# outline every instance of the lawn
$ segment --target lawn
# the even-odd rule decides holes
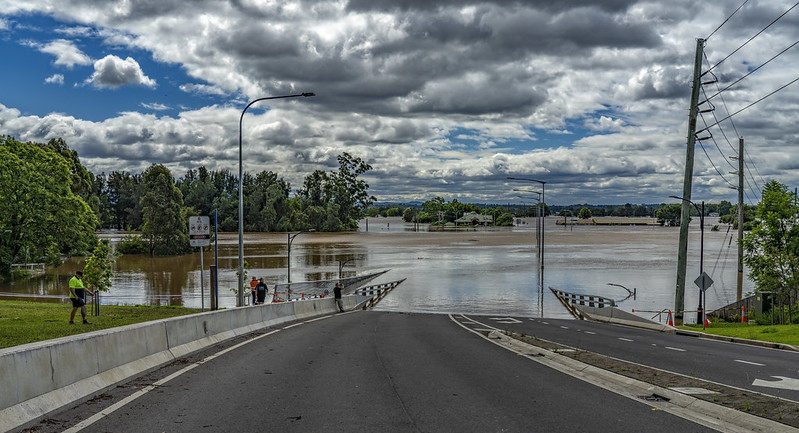
[[[765,341],[799,346],[799,325],[795,324],[783,325],[762,325],[742,323],[728,323],[718,322],[705,329],[705,333],[733,337],[755,340]],[[703,331],[700,325],[690,325],[683,328],[698,331]]]
[[[91,316],[91,306],[88,307],[90,316],[86,317],[93,324],[89,325],[81,324],[80,310],[76,314],[74,325],[68,323],[72,304],[13,301],[0,301],[0,348],[4,348],[34,342],[137,323],[184,315],[196,313],[200,310],[181,307],[153,306],[110,306],[102,305],[100,308],[101,316]]]

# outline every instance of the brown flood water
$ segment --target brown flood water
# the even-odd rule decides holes
[[[547,289],[541,299],[538,287],[539,268],[534,222],[514,228],[444,232],[413,231],[414,227],[398,218],[369,219],[369,232],[364,221],[360,231],[351,233],[304,233],[296,237],[291,248],[291,282],[332,280],[338,277],[339,261],[351,260],[342,268],[345,277],[386,270],[391,270],[371,283],[375,284],[406,278],[404,282],[379,304],[378,309],[392,311],[510,315],[537,317],[566,317],[566,313]],[[623,299],[628,293],[610,283],[637,288],[637,298],[621,302],[620,307],[652,317],[655,311],[674,308],[678,228],[637,226],[556,226],[556,218],[547,218],[545,233],[545,286],[573,292]],[[115,264],[113,286],[102,298],[102,304],[129,304],[201,306],[200,253],[176,257],[121,256]],[[735,301],[737,268],[735,234],[722,225],[719,231],[711,231],[714,221],[706,218],[705,237],[705,270],[716,282],[707,292],[707,308],[712,309]],[[249,276],[263,277],[270,286],[287,281],[287,234],[246,233],[245,238],[245,257]],[[82,266],[82,259],[70,259],[59,268],[49,269],[43,276],[0,284],[0,292],[65,296],[68,277]],[[237,284],[238,238],[237,233],[224,233],[219,236],[218,253],[220,306],[235,307],[235,297],[231,289]],[[699,290],[692,282],[699,274],[699,222],[691,225],[685,302],[686,310],[696,310]],[[204,250],[205,286],[210,286],[207,268],[214,263],[214,245]],[[101,234],[115,243],[123,233]],[[751,281],[745,278],[743,293],[754,290]],[[205,288],[204,306],[209,307],[208,292]]]

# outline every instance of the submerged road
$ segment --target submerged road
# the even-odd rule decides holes
[[[619,395],[560,372],[497,345],[446,315],[413,314],[359,311],[267,329],[239,341],[239,345],[180,362],[54,416],[31,431],[138,432],[307,432],[318,431],[375,432],[643,432],[701,432],[713,430],[655,408],[642,400]]]

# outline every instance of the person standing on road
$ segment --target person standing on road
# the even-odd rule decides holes
[[[268,290],[267,286],[264,282],[263,278],[261,278],[255,287],[257,294],[257,303],[262,305],[265,301],[266,294]]]
[[[252,299],[252,303],[254,306],[257,302],[257,289],[258,281],[257,281],[255,276],[253,276],[251,281],[250,282]]]
[[[76,274],[69,280],[69,294],[73,307],[70,317],[69,324],[74,324],[74,317],[78,308],[81,308],[81,313],[83,320],[83,324],[92,324],[86,320],[87,308],[86,310],[85,292],[88,290],[93,297],[95,293],[85,288],[82,280],[83,276],[83,272],[79,270],[74,273]]]
[[[344,312],[344,310],[342,304],[342,288],[340,283],[336,283],[334,289],[334,296],[336,304],[340,312]]]

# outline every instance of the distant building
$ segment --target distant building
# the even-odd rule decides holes
[[[459,218],[455,222],[459,225],[463,225],[463,224],[476,226],[477,225],[489,224],[493,224],[493,216],[470,212]]]

